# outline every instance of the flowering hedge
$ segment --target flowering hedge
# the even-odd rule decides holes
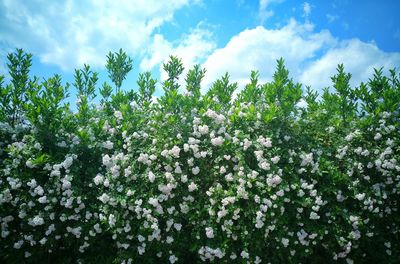
[[[200,93],[200,83],[206,72],[197,65],[186,74],[185,87],[180,87],[179,77],[184,70],[181,61],[173,56],[164,66],[169,78],[161,84],[165,94],[156,100],[152,97],[157,83],[148,72],[139,75],[137,91],[121,91],[121,85],[133,62],[122,52],[108,54],[107,68],[117,91],[105,82],[99,89],[97,75],[89,66],[76,70],[74,86],[78,93],[77,106],[72,108],[67,102],[69,85],[64,86],[59,75],[42,81],[29,75],[31,56],[20,49],[8,55],[9,78],[0,77],[0,217],[1,225],[0,260],[4,263],[77,263],[193,263],[197,262],[256,263],[400,263],[399,227],[400,173],[400,75],[393,69],[386,75],[378,69],[368,82],[353,88],[349,85],[351,75],[339,64],[331,89],[324,89],[321,95],[291,80],[282,60],[278,60],[276,71],[271,82],[259,84],[257,72],[252,72],[249,84],[240,92],[227,74],[215,82],[205,94]],[[101,96],[96,97],[95,92],[98,88]]]

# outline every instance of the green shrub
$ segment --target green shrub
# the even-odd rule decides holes
[[[66,102],[70,85],[63,86],[59,75],[43,81],[29,76],[32,56],[20,50],[8,55],[9,83],[0,77],[0,213],[1,228],[0,257],[3,263],[158,263],[224,262],[229,263],[317,263],[327,262],[352,263],[400,263],[399,227],[400,173],[399,127],[400,91],[399,74],[393,69],[387,77],[378,69],[368,81],[353,89],[349,83],[351,75],[339,64],[331,89],[324,89],[321,95],[291,79],[282,59],[277,61],[277,68],[272,81],[261,85],[258,72],[251,72],[250,83],[238,92],[236,83],[231,83],[227,74],[215,82],[205,94],[201,94],[201,81],[206,71],[197,65],[187,73],[185,91],[182,95],[179,79],[184,69],[181,61],[173,56],[163,67],[169,77],[162,84],[164,95],[153,100],[156,82],[149,73],[140,74],[136,91],[124,91],[119,88],[132,66],[132,60],[121,51],[108,54],[107,68],[117,90],[105,83],[99,89],[97,74],[87,66],[75,71],[75,84],[79,99],[74,112]],[[101,96],[99,105],[93,102],[98,88]]]

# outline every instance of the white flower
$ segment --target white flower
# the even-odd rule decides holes
[[[256,157],[257,161],[259,161],[263,159],[263,151],[261,150],[259,151],[254,151],[254,153]]]
[[[172,264],[176,262],[177,260],[178,262],[178,258],[174,255],[171,255],[169,258],[170,263]]]
[[[210,227],[206,227],[205,229],[207,238],[214,238],[214,232],[212,228]]]
[[[242,251],[240,255],[241,255],[242,258],[248,259],[249,257],[249,253],[245,251]]]
[[[110,150],[113,149],[113,142],[112,142],[108,140],[104,142],[103,143],[103,147]],[[104,157],[103,160],[104,162]]]
[[[222,124],[224,122],[225,118],[223,115],[220,115],[218,114],[214,111],[210,109],[208,109],[204,114],[204,115],[209,117],[213,119],[217,124]]]
[[[137,103],[134,101],[133,100],[130,104],[131,108],[134,110],[138,107]]]
[[[68,232],[72,233],[76,238],[78,238],[82,235],[81,234],[82,227],[80,227],[72,228],[68,226],[67,228],[66,228]]]
[[[75,145],[78,145],[80,142],[79,138],[76,136],[75,135],[72,139],[72,143]]]
[[[62,190],[67,190],[71,188],[71,182],[67,179],[63,178],[65,179],[62,179]]]
[[[95,185],[98,185],[103,183],[104,178],[101,174],[97,174],[94,178],[94,181]]]
[[[113,163],[111,158],[110,158],[108,154],[107,153],[104,157],[103,155],[102,161],[104,166],[105,165],[107,167],[111,167]]]
[[[120,111],[116,111],[115,110],[114,115],[118,120],[121,120],[123,117],[121,112]]]
[[[170,184],[164,185],[159,185],[158,187],[159,191],[160,191],[165,194],[168,195],[171,193],[173,186],[173,185],[169,183]]]
[[[170,152],[166,149],[165,149],[159,154],[164,157],[168,157],[169,153]]]
[[[192,168],[192,171],[193,175],[197,175],[200,171],[200,168],[196,166],[197,167]]]
[[[180,174],[182,173],[181,167],[178,165],[177,165],[174,171],[175,173]]]
[[[151,170],[148,175],[148,178],[151,183],[153,183],[155,180],[155,175]]]
[[[374,136],[374,140],[376,140],[376,141],[381,139],[382,137],[383,136],[379,133],[378,133]]]
[[[143,235],[138,235],[138,237],[137,237],[139,242],[141,242],[141,243],[145,241],[145,237],[141,236]]]
[[[22,246],[24,242],[23,240],[19,240],[19,241],[14,243],[14,249],[20,249]]]
[[[34,193],[35,193],[40,196],[42,196],[44,194],[44,190],[40,185],[38,186],[34,189]]]
[[[243,144],[243,149],[246,150],[251,146],[252,142],[250,141],[246,138],[245,137]]]
[[[198,129],[200,133],[200,134],[204,135],[209,133],[209,127],[206,125],[202,125],[204,126],[199,126]]]
[[[359,240],[361,238],[361,234],[359,230],[355,230],[354,232],[354,230],[350,232],[350,237],[351,237],[356,240]]]
[[[346,142],[347,141],[351,141],[353,139],[354,135],[355,134],[351,133],[345,137]]]
[[[168,153],[172,156],[176,158],[179,158],[180,153],[180,149],[179,147],[175,145]]]
[[[270,164],[268,162],[264,161],[260,163],[259,162],[259,167],[264,170],[270,170]]]
[[[301,166],[303,167],[306,166],[313,161],[313,153],[308,153],[310,154],[304,154],[300,156],[302,159],[302,161],[300,165]]]
[[[233,175],[234,174],[230,173],[225,175],[225,180],[229,182],[234,180]]]
[[[357,199],[361,201],[362,200],[365,198],[365,193],[359,193],[361,194],[357,194],[356,197]]]
[[[143,255],[144,254],[146,249],[144,248],[146,247],[138,246],[137,248],[139,255]]]
[[[58,169],[56,170],[52,170],[50,174],[51,177],[59,177],[61,174],[59,170]]]
[[[31,160],[27,160],[26,163],[25,163],[28,168],[34,168],[35,166],[32,162]]]
[[[169,236],[167,236],[166,241],[167,244],[171,244],[174,240],[173,237]]]
[[[156,207],[159,205],[159,202],[157,198],[155,198],[151,197],[151,199],[150,197],[148,203],[153,206]]]
[[[271,160],[273,164],[277,164],[279,162],[280,158],[279,156],[274,156],[276,157],[271,158]]]
[[[329,126],[331,127],[327,127],[325,130],[329,133],[333,133],[335,129],[336,128]]]
[[[182,183],[186,183],[188,180],[188,179],[187,175],[182,175],[181,177],[181,181]]]
[[[109,222],[110,227],[114,227],[116,222],[116,217],[112,214],[110,214],[108,220],[108,224]]]
[[[219,137],[213,138],[211,140],[212,145],[217,146],[219,146],[223,144],[224,140],[221,136],[217,136]]]
[[[281,242],[284,246],[285,247],[287,247],[289,243],[289,239],[285,238],[283,238],[282,237]]]
[[[336,197],[336,198],[338,202],[342,202],[346,199],[345,198],[342,194],[343,193],[339,192]]]
[[[189,145],[194,145],[200,143],[200,141],[192,137],[189,137],[188,142]]]
[[[63,163],[63,167],[66,169],[67,169],[71,166],[73,162],[73,158],[69,156],[69,157],[66,158]]]
[[[188,152],[190,147],[189,144],[185,143],[183,147],[184,147],[184,152]]]
[[[31,187],[31,188],[35,188],[37,185],[37,183],[35,179],[30,179],[32,180],[28,182],[27,185]]]
[[[43,238],[38,242],[43,245],[47,242],[47,239],[45,237]]]
[[[37,215],[38,216],[36,216],[28,222],[32,226],[36,226],[43,225],[44,223],[44,219],[41,217]]]
[[[189,192],[193,192],[193,191],[198,189],[198,186],[193,182],[191,182],[191,183],[188,187]]]
[[[38,199],[39,203],[43,204],[48,202],[47,199],[47,197],[45,196],[43,196]]]
[[[40,143],[35,143],[34,146],[35,149],[40,150],[42,149],[42,147]]]
[[[121,166],[115,165],[113,166],[112,166],[110,170],[112,174],[112,178],[114,179],[118,177],[120,173],[119,171],[120,167]]]
[[[282,178],[278,175],[275,176],[271,178],[267,178],[267,184],[270,186],[275,186],[281,183],[282,182]]]
[[[260,136],[257,141],[259,143],[263,146],[269,148],[273,147],[272,146],[272,142],[271,138],[265,138],[261,136]]]
[[[110,197],[105,193],[104,193],[98,198],[101,202],[106,203],[110,200]]]
[[[174,227],[177,231],[180,231],[182,227],[182,224],[176,223],[175,222]]]
[[[108,179],[105,179],[103,184],[105,187],[109,187],[110,183]]]
[[[315,212],[311,212],[310,215],[310,217],[308,217],[312,220],[315,220],[320,219],[320,216]]]

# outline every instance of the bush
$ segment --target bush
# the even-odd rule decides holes
[[[203,95],[199,86],[206,71],[197,65],[186,74],[186,93],[180,94],[179,77],[184,70],[179,58],[171,57],[164,67],[169,77],[162,85],[165,95],[153,100],[156,82],[148,72],[139,75],[137,91],[121,91],[121,84],[132,67],[132,60],[123,52],[108,54],[107,68],[117,90],[105,82],[100,89],[100,103],[94,104],[98,76],[89,66],[76,70],[74,87],[79,91],[76,108],[67,104],[69,85],[63,86],[59,75],[40,82],[38,77],[30,77],[31,56],[20,49],[8,55],[9,83],[4,85],[5,76],[0,79],[0,215],[1,225],[0,256],[2,263],[34,263],[46,261],[50,263],[193,263],[197,262],[258,263],[317,263],[328,262],[351,263],[400,263],[399,229],[400,225],[400,156],[399,143],[400,75],[392,69],[386,77],[381,69],[376,71],[369,81],[353,89],[349,83],[351,75],[339,64],[331,89],[325,88],[320,94],[291,80],[282,59],[278,60],[273,80],[264,84],[258,82],[258,72],[252,72],[249,84],[239,92],[227,73]]]

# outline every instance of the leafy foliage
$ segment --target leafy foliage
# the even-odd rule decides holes
[[[332,78],[332,88],[326,87],[320,94],[291,80],[283,59],[279,59],[271,82],[260,83],[258,71],[251,72],[249,83],[239,92],[237,83],[231,83],[228,72],[214,83],[203,95],[200,84],[207,71],[196,64],[185,76],[185,92],[181,93],[183,65],[181,60],[173,56],[163,65],[168,77],[162,84],[164,95],[153,100],[157,80],[148,72],[139,74],[136,90],[122,91],[121,84],[132,67],[132,60],[122,51],[107,55],[107,68],[116,91],[107,83],[97,86],[98,76],[88,65],[76,70],[74,86],[78,93],[77,111],[73,112],[66,100],[69,95],[69,84],[64,86],[59,74],[44,80],[28,75],[33,56],[18,49],[7,57],[10,79],[0,76],[0,217],[1,226],[0,257],[1,263],[37,263],[47,259],[48,263],[185,263],[206,262],[229,263],[400,263],[400,216],[399,212],[400,190],[400,87],[399,74],[393,69],[385,76],[383,69],[377,69],[368,81],[354,88],[350,84],[351,76],[341,64]],[[101,96],[99,104],[94,103],[98,88]]]
[[[106,67],[108,71],[109,75],[109,77],[115,85],[116,87],[117,92],[120,90],[122,83],[125,79],[127,74],[132,70],[133,66],[133,61],[121,48],[119,51],[114,53],[110,52],[107,56],[107,62]]]

